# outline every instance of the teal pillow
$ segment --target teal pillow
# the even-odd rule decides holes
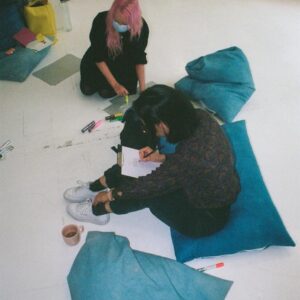
[[[214,277],[209,275],[195,270],[174,260],[135,250],[130,247],[128,239],[110,232],[88,232],[85,244],[83,245],[75,259],[67,278],[72,300],[164,300],[168,299],[175,300],[191,299],[204,300],[224,300],[233,282]]]
[[[0,80],[4,80],[22,82],[28,77],[33,70],[39,63],[48,53],[51,47],[48,47],[40,51],[36,52],[30,49],[25,48],[20,46],[18,46],[15,51],[13,55],[7,56],[0,52]]]
[[[183,262],[189,261],[195,258],[237,253],[241,251],[265,248],[273,245],[280,246],[295,246],[294,242],[287,231],[274,205],[265,185],[248,137],[246,128],[245,121],[241,121],[224,125],[223,127],[232,145],[236,159],[236,166],[241,182],[241,191],[236,202],[231,206],[231,217],[227,225],[220,231],[210,236],[195,239],[187,237],[171,229],[171,234],[176,257],[178,261]]]
[[[199,58],[190,62],[186,66],[186,70],[189,76],[187,76],[175,83],[175,88],[187,94],[200,103],[204,107],[214,112],[219,118],[225,122],[231,122],[251,96],[255,90],[254,84],[248,62],[246,57],[242,50],[237,47],[231,47]]]

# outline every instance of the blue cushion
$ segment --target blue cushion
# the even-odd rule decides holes
[[[88,232],[85,244],[81,248],[73,264],[67,279],[72,300],[153,300],[161,300],[170,299],[174,300],[191,299],[220,300],[225,298],[233,282],[211,276],[195,270],[185,265],[169,259],[131,249],[129,243],[128,239],[109,232]]]
[[[25,48],[20,46],[19,45],[13,55],[8,56],[4,56],[4,52],[0,53],[0,80],[5,80],[12,81],[23,82],[38,64],[48,53],[51,47],[48,47],[40,51],[36,52],[30,49]]]
[[[181,262],[185,262],[200,257],[204,257],[215,256],[234,253],[247,250],[265,248],[272,245],[283,246],[295,246],[294,242],[288,233],[273,203],[262,178],[259,168],[248,137],[246,128],[245,121],[241,121],[224,125],[223,127],[232,145],[236,159],[236,166],[241,182],[241,191],[236,202],[232,205],[231,212],[231,217],[227,225],[220,231],[210,236],[194,239],[184,236],[171,229],[171,234],[177,260]]]
[[[175,88],[187,94],[204,106],[215,112],[217,116],[225,122],[231,122],[251,96],[255,90],[254,84],[248,62],[246,57],[242,50],[236,47],[231,47],[199,58],[190,62],[186,66],[186,70],[189,75],[175,83]]]
[[[15,47],[17,43],[13,38],[13,35],[19,31],[19,30],[25,26],[23,16],[20,9],[21,1],[18,5],[18,3],[9,4],[0,7],[0,51],[2,50],[4,51],[12,47]]]

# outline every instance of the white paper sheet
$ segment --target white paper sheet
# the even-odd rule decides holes
[[[122,147],[122,175],[124,175],[137,178],[141,176],[144,176],[151,173],[151,172],[159,167],[161,163],[157,162],[146,162],[140,161],[139,154],[139,150],[134,149],[123,146]]]

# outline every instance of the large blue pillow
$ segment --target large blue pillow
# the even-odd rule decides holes
[[[223,127],[232,145],[236,159],[236,166],[241,182],[241,191],[236,202],[232,206],[231,213],[231,217],[227,225],[220,231],[210,236],[195,239],[187,237],[171,229],[171,234],[176,257],[178,261],[183,262],[189,261],[195,258],[231,254],[242,251],[256,249],[265,248],[272,245],[281,246],[295,246],[294,242],[288,233],[273,203],[262,178],[259,168],[248,137],[246,128],[245,121],[240,121],[233,123],[224,125]]]
[[[127,239],[110,232],[88,232],[85,244],[81,248],[71,268],[68,278],[68,282],[72,300],[163,300],[167,299],[176,300],[188,299],[209,300],[224,300],[233,282],[211,276],[195,270],[185,265],[172,260],[151,254],[138,251],[131,248]]]
[[[190,62],[186,66],[186,70],[189,76],[187,76],[175,83],[175,88],[187,94],[204,106],[216,113],[219,118],[225,122],[231,122],[251,96],[255,90],[255,88],[248,61],[242,50],[237,47],[231,47],[199,58]]]
[[[4,80],[22,82],[28,77],[33,70],[39,63],[48,53],[51,47],[48,47],[40,51],[36,52],[30,49],[25,48],[20,46],[17,46],[15,51],[13,55],[5,56],[3,52],[0,52],[0,80]]]

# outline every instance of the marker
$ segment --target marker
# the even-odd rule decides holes
[[[112,146],[111,149],[116,153],[118,153],[118,149],[114,146]]]
[[[147,158],[148,157],[156,151],[157,150],[152,150],[152,151],[145,155],[144,156],[143,158]]]
[[[126,105],[128,105],[129,99],[128,95],[125,95],[125,101]]]
[[[105,121],[101,120],[98,120],[95,124],[95,125],[89,128],[88,131],[90,132],[95,129],[99,127],[101,125],[103,125],[101,124]]]
[[[123,117],[123,114],[121,113],[117,113],[110,115],[106,117],[105,116],[105,120],[113,120],[118,117]]]
[[[122,121],[123,120],[123,116],[119,116],[115,118],[110,120],[111,122],[116,121]]]
[[[93,121],[91,122],[82,129],[81,130],[82,134],[83,133],[89,129],[91,127],[95,125],[95,121]]]
[[[212,265],[210,265],[208,266],[196,269],[197,270],[201,272],[202,272],[213,269],[218,268],[220,268],[224,266],[224,263],[222,262]]]

